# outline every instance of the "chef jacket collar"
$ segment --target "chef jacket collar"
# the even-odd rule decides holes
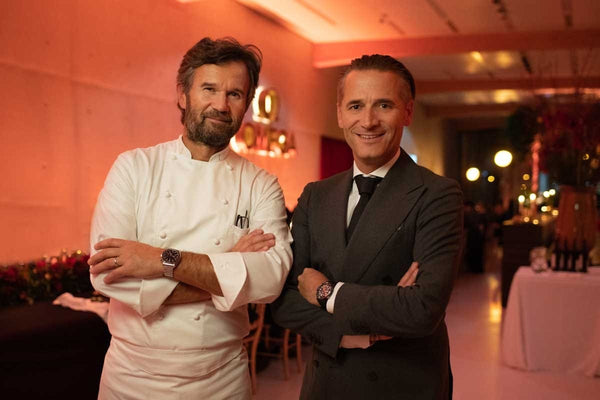
[[[176,153],[190,159],[192,158],[191,152],[189,150],[184,144],[182,139],[182,135],[180,135],[177,141]],[[228,145],[226,148],[212,155],[208,162],[216,162],[225,160],[229,155],[231,150]]]

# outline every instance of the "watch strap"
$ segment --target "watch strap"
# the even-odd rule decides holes
[[[178,250],[169,248],[163,251],[161,255],[161,261],[163,265],[163,276],[171,278],[175,277],[174,276],[174,271],[180,263],[181,259],[181,252]]]

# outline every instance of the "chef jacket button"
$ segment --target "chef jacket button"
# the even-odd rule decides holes
[[[170,198],[172,195],[170,191],[166,191],[165,196],[167,197],[165,198]]]
[[[233,168],[230,164],[226,164],[228,165],[226,166],[229,171],[232,171],[233,169]]]
[[[214,245],[219,246],[221,242],[220,239],[218,239],[218,238],[214,240]]]
[[[166,239],[167,237],[167,233],[163,231],[161,232],[160,233],[160,238],[162,239]]]
[[[172,160],[177,160],[177,156],[176,155],[172,155],[171,159],[172,157]]]
[[[222,201],[224,205],[228,205],[229,203],[227,199],[223,199]]]
[[[162,313],[157,313],[157,318],[158,320],[162,320],[164,318],[164,314]]]
[[[195,321],[199,321],[201,317],[200,313],[198,313],[194,318]]]

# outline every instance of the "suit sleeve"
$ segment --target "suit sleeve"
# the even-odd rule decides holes
[[[311,242],[307,211],[310,195],[310,184],[305,187],[293,215],[292,228],[293,242],[292,246],[294,257],[292,268],[282,294],[271,306],[273,318],[277,324],[290,329],[301,334],[310,340],[318,349],[334,358],[337,353],[338,347],[342,336],[338,331],[332,315],[325,310],[311,304],[302,297],[298,290],[298,277],[306,267],[311,267],[310,241]]]
[[[337,294],[333,316],[338,330],[343,334],[378,334],[407,338],[422,337],[432,334],[444,317],[456,274],[461,250],[462,222],[462,195],[457,182],[444,179],[435,187],[429,187],[423,196],[420,206],[416,210],[416,228],[413,252],[413,259],[419,263],[420,274],[415,285],[403,288],[395,286],[369,286],[352,283],[345,283]]]

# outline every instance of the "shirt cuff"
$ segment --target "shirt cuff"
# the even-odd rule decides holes
[[[166,278],[158,278],[156,279],[143,279],[141,282],[139,303],[140,307],[139,312],[143,318],[158,310],[163,303],[170,295],[177,285],[179,283],[174,280]]]
[[[246,267],[242,255],[238,252],[231,252],[229,253],[209,254],[208,256],[211,261],[215,273],[222,291],[223,296],[212,295],[213,302],[216,308],[221,311],[229,311],[237,307],[236,302],[245,284],[247,277]]]
[[[335,286],[332,294],[326,303],[326,310],[331,314],[333,314],[334,310],[335,299],[338,291],[344,283],[345,282],[337,282]]]
[[[370,335],[344,335],[341,340],[339,347],[348,349],[355,348],[365,349],[371,346]]]

